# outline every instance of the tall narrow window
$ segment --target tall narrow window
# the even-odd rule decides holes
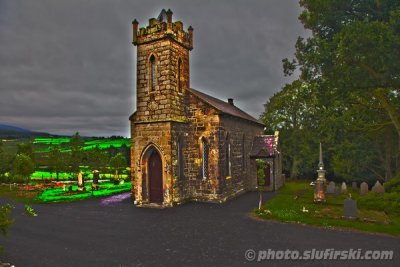
[[[230,177],[231,175],[231,147],[229,133],[226,138],[226,175]]]
[[[183,143],[182,138],[183,137],[179,136],[177,142],[177,149],[178,167],[178,172],[179,178],[183,179],[184,177],[184,170],[183,153]]]
[[[208,162],[209,150],[209,146],[207,140],[203,137],[201,141],[202,143],[202,169],[203,179],[209,178],[208,177]]]
[[[177,83],[178,91],[182,92],[183,90],[183,66],[182,61],[179,57],[178,64],[178,68],[177,79]]]
[[[156,86],[156,64],[154,55],[153,54],[150,58],[150,91],[154,91]]]

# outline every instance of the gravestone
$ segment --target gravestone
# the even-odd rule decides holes
[[[335,193],[334,191],[335,196],[340,196],[340,190],[338,185],[335,185]]]
[[[361,183],[360,188],[360,195],[366,195],[368,192],[368,184],[366,182],[362,182],[364,183]]]
[[[347,219],[356,219],[357,217],[357,204],[355,200],[351,199],[346,199],[344,202],[344,217]]]
[[[328,185],[326,191],[327,194],[334,194],[335,192],[335,184],[332,180]]]
[[[372,188],[371,191],[378,194],[381,194],[385,193],[385,189],[382,184],[381,185],[379,181],[378,180]]]
[[[358,191],[357,182],[352,181],[354,182],[352,182],[352,187],[353,191],[356,191],[354,192]]]
[[[83,191],[84,185],[83,175],[82,172],[79,172],[78,177],[78,191]]]
[[[347,193],[347,186],[345,182],[342,182],[341,189],[341,193]]]

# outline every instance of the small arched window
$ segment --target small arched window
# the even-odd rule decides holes
[[[229,178],[231,175],[231,147],[230,138],[229,134],[227,134],[226,141],[226,174]]]
[[[151,55],[150,60],[150,91],[155,91],[156,85],[156,61],[154,55]]]
[[[184,170],[183,153],[183,143],[182,136],[179,136],[177,142],[177,149],[178,167],[178,172],[179,178],[183,179],[184,177]]]
[[[208,178],[208,163],[209,149],[209,145],[207,141],[203,136],[201,140],[202,146],[202,171],[203,179],[204,179]]]
[[[178,91],[181,92],[183,91],[184,82],[183,73],[183,66],[182,61],[179,57],[178,63],[177,74],[177,83]]]

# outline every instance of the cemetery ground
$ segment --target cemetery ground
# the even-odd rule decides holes
[[[319,226],[325,228],[333,228],[364,231],[368,232],[386,234],[396,236],[400,236],[400,198],[398,192],[386,193],[381,195],[370,192],[366,195],[362,195],[349,188],[346,193],[338,194],[326,194],[326,203],[313,203],[314,187],[310,186],[310,181],[289,181],[279,191],[275,197],[264,204],[261,210],[255,209],[253,212],[254,216],[262,219]],[[351,198],[357,201],[357,219],[346,219],[343,215],[343,205],[345,200],[349,198],[349,194],[351,194]]]
[[[345,260],[319,261],[285,261],[271,260],[253,264],[256,265],[287,266],[400,266],[400,243],[398,238],[385,235],[374,235],[351,231],[340,231],[312,227],[296,224],[284,224],[269,220],[265,221],[252,218],[248,212],[258,205],[258,192],[250,192],[222,204],[213,204],[189,202],[173,208],[159,209],[147,209],[134,207],[129,196],[116,202],[106,201],[117,197],[95,198],[76,202],[53,204],[31,204],[39,216],[33,217],[24,215],[24,204],[16,202],[10,202],[16,207],[11,213],[16,222],[11,226],[7,237],[1,237],[0,243],[6,247],[1,259],[17,266],[43,267],[50,266],[94,266],[98,267],[119,266],[240,266],[251,263],[245,259],[244,253],[248,250],[284,250],[288,249],[301,251],[315,249],[328,249],[333,248],[339,250],[359,249],[366,250],[394,250],[394,259],[382,261]],[[278,193],[265,192],[262,196],[267,203]],[[9,202],[9,199],[0,198],[0,205]]]

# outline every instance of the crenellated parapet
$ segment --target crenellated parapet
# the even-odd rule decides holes
[[[193,50],[193,29],[190,25],[187,32],[183,29],[183,23],[180,21],[172,22],[172,16],[173,12],[169,9],[167,12],[163,9],[157,19],[153,18],[149,19],[149,25],[145,27],[138,28],[139,23],[136,19],[132,22],[133,28],[133,44],[138,45],[147,43],[162,39],[169,38],[175,41],[189,50]]]

